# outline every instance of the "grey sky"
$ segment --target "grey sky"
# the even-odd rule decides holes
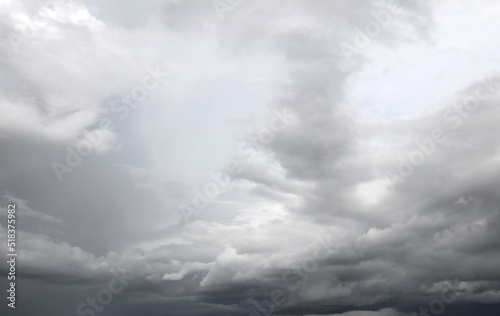
[[[18,268],[17,309],[8,308],[6,298],[0,306],[1,315],[233,315],[279,315],[410,316],[427,308],[429,315],[497,315],[500,310],[500,191],[499,24],[500,4],[495,1],[297,1],[224,0],[76,1],[5,1],[0,2],[1,59],[0,90],[0,247],[2,288],[7,288],[7,203],[18,203]],[[116,286],[122,289],[95,309],[87,300]]]

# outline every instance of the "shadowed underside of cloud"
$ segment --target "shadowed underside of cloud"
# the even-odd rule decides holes
[[[7,203],[18,203],[19,314],[86,315],[77,307],[84,303],[88,315],[203,315],[390,315],[497,315],[500,308],[500,128],[497,24],[493,12],[500,12],[498,4],[489,2],[480,7],[460,2],[285,1],[221,1],[209,2],[168,0],[151,3],[139,10],[133,24],[133,8],[109,1],[35,3],[7,1],[0,5],[2,22],[0,108],[1,188],[0,259],[7,261]],[[193,186],[201,190],[210,179],[193,171],[227,163],[226,144],[239,171],[231,175],[231,186],[186,223],[177,212],[177,205],[193,200]],[[103,129],[103,141],[59,182],[54,174],[53,161],[67,162],[68,148],[77,148],[105,117],[114,124]],[[270,140],[262,137],[267,123],[238,134],[239,130],[224,126],[222,132],[244,142],[237,145],[204,134],[221,122],[267,122],[277,111],[288,115],[282,130],[271,132]],[[157,65],[170,76],[139,105],[122,99],[147,81],[148,69]],[[84,302],[107,289],[118,275],[133,276],[101,311]],[[245,111],[247,95],[258,95],[259,106],[242,120],[232,117],[232,111]],[[234,91],[212,82],[234,82]],[[244,105],[223,102],[234,97]],[[126,119],[117,104],[129,110]],[[192,98],[200,90],[207,98]],[[210,115],[214,108],[222,109],[216,117]],[[33,32],[28,38],[24,33],[28,26]],[[9,267],[1,265],[3,275]]]

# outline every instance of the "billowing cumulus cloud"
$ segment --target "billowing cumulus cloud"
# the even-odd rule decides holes
[[[5,1],[1,3],[0,148],[0,239],[2,284],[9,289],[9,204],[16,203],[16,309],[10,308],[6,298],[0,308],[6,315],[266,315],[357,315],[378,316],[498,314],[500,307],[500,128],[499,23],[500,6],[492,0],[479,4],[462,1],[223,1],[168,0],[156,1],[63,1]]]

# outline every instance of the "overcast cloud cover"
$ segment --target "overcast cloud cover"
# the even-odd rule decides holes
[[[348,316],[499,315],[500,307],[500,2],[492,0],[395,1],[293,0],[146,0],[24,1],[2,0],[0,6],[0,250],[3,297],[0,311],[1,315],[100,315],[104,316],[211,315],[341,315]],[[7,204],[17,203],[17,246],[16,309],[8,308]]]

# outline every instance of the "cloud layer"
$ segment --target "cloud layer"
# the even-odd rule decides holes
[[[7,261],[7,203],[17,203],[18,253],[18,306],[14,312],[3,304],[0,310],[19,315],[47,314],[54,315],[389,315],[497,315],[500,308],[500,207],[500,157],[498,43],[500,5],[490,0],[479,6],[468,2],[362,1],[214,1],[174,0],[133,2],[132,1],[5,1],[0,4],[1,26],[0,144],[1,152],[0,239],[1,261]],[[188,217],[180,205],[192,207]],[[4,276],[9,266],[1,265]]]

